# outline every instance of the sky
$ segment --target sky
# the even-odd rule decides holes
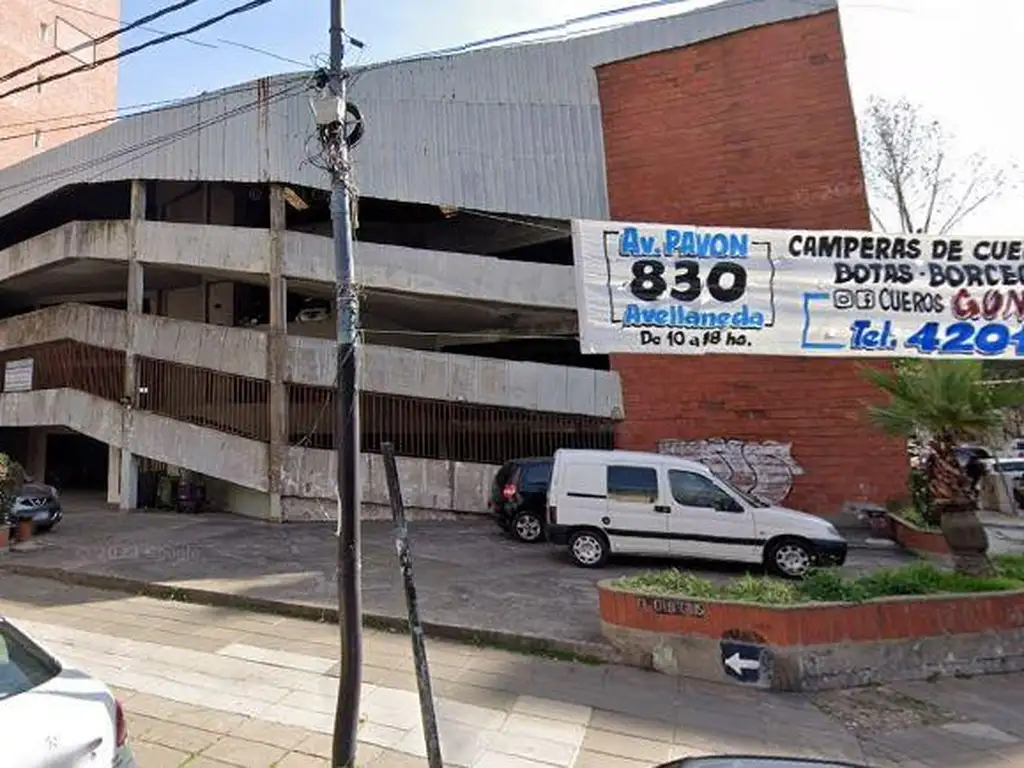
[[[1006,0],[838,0],[855,105],[863,105],[870,95],[911,99],[955,135],[955,149],[964,154],[980,150],[995,162],[1024,164],[1024,99],[1014,99],[1012,83],[1020,70],[1019,48],[1024,40],[1024,1]],[[178,41],[153,47],[120,61],[120,103],[122,107],[192,95],[265,75],[297,70],[328,51],[329,0],[279,0]],[[345,25],[350,35],[365,44],[362,50],[351,49],[347,61],[352,65],[467,44],[477,40],[560,23],[594,13],[631,6],[634,0],[390,0],[347,0]],[[1012,189],[981,208],[958,228],[959,234],[1024,235],[1024,188]],[[182,29],[240,4],[240,0],[205,0],[153,24],[160,33]],[[163,0],[122,0],[122,18],[128,22],[166,4]],[[123,37],[125,47],[155,37],[155,32],[136,30]],[[675,3],[677,9],[708,4],[708,0]],[[260,53],[240,47],[238,43],[265,51]]]

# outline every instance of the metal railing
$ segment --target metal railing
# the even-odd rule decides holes
[[[31,389],[40,390],[64,388],[75,389],[108,400],[119,401],[123,393],[125,356],[124,352],[68,341],[60,341],[5,351],[0,354],[0,367],[11,361],[29,359],[33,361]]]
[[[368,392],[361,394],[361,442],[363,451],[379,453],[382,442],[393,442],[397,455],[492,464],[498,464],[515,457],[551,455],[557,448],[612,448],[614,444],[614,421],[591,416],[531,411],[513,408],[414,398]],[[334,394],[331,390],[288,384],[290,444],[327,449],[333,448]]]
[[[270,441],[269,412],[269,382],[145,357],[139,357],[138,361],[139,409],[189,423],[264,442]]]
[[[361,450],[380,453],[382,442],[392,442],[398,455],[412,457],[494,464],[516,457],[550,455],[558,448],[613,448],[615,427],[612,419],[365,392],[361,394]],[[269,382],[145,357],[137,358],[138,409],[262,442],[270,442],[270,386]],[[0,353],[0,363],[29,358],[33,359],[33,389],[71,388],[116,402],[122,399],[125,353],[64,340]],[[291,445],[324,449],[334,449],[334,391],[328,388],[286,384],[288,440]]]

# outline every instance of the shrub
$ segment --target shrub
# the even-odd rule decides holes
[[[990,578],[973,577],[941,569],[930,563],[916,563],[895,569],[887,569],[856,577],[848,577],[833,569],[817,569],[799,582],[783,581],[772,577],[747,575],[722,585],[676,569],[648,572],[615,580],[615,586],[643,594],[701,599],[717,599],[769,605],[785,605],[815,602],[842,602],[855,603],[878,598],[915,595],[955,594],[1024,590],[1024,555],[1004,555],[993,558],[997,576]]]

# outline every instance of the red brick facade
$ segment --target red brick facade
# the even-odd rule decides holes
[[[81,73],[0,100],[0,169],[102,127],[97,121],[113,116],[117,103],[117,61],[93,70]],[[91,37],[96,37],[117,28],[117,23],[102,17],[120,18],[120,0],[76,0],[72,5],[93,13],[88,13],[46,0],[0,0],[0,73],[6,73],[57,52],[57,44],[67,45],[71,38],[57,39],[69,34],[72,27]],[[0,85],[0,91],[37,81],[37,74],[44,77],[74,68],[82,63],[69,55]],[[118,52],[118,42],[116,38],[97,47],[96,59]],[[68,130],[55,130],[71,125],[79,126]]]
[[[838,13],[830,13],[748,30],[692,46],[605,65],[598,69],[611,218],[622,221],[777,228],[869,228],[869,223]],[[617,435],[617,444],[624,449],[654,450],[659,439],[727,438],[792,443],[792,456],[804,469],[785,503],[822,514],[834,514],[846,499],[882,501],[905,492],[907,465],[901,443],[882,437],[866,420],[864,407],[878,395],[858,374],[858,363],[836,360],[754,357],[685,358],[664,356],[615,355],[611,365],[621,374],[626,418]]]

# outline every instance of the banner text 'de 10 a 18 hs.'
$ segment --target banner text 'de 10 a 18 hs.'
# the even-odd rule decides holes
[[[926,235],[889,235],[866,232],[707,228],[574,220],[573,239],[581,345],[583,353],[720,354],[845,357],[1024,358],[1024,239],[935,237]]]

